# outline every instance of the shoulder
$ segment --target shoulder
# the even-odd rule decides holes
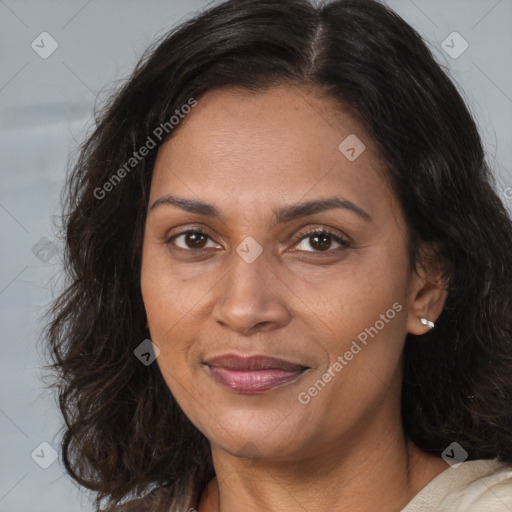
[[[477,512],[510,512],[512,508],[512,465],[503,463],[496,460],[476,460],[467,462],[448,468],[435,478],[423,489],[416,496],[401,512]]]
[[[465,491],[462,495],[469,506],[468,512],[473,512],[473,510],[485,510],[491,512],[508,512],[512,510],[512,465],[508,464],[503,464],[497,461],[477,461],[488,464],[482,464],[483,470],[481,474],[475,473],[473,480],[469,483]]]
[[[108,512],[170,512],[171,499],[172,499],[169,489],[165,487],[158,487],[142,497],[129,500],[108,510]]]

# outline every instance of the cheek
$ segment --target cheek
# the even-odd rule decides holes
[[[329,327],[330,339],[336,338],[343,343],[332,343],[329,352],[338,355],[347,343],[377,323],[377,329],[388,332],[391,338],[397,338],[391,334],[405,332],[405,319],[403,314],[398,315],[398,309],[404,312],[407,295],[407,260],[399,246],[390,244],[370,246],[351,260],[350,264],[342,266],[327,279],[317,282],[302,281],[297,290],[305,297],[309,297],[308,302],[318,316]]]
[[[169,264],[169,260],[165,258],[165,251],[156,245],[145,244],[143,252],[141,275],[141,290],[152,342],[160,349],[160,355],[157,361],[168,384],[171,375],[175,374],[178,369],[183,366],[183,358],[185,354],[184,347],[186,340],[181,332],[187,312],[192,306],[192,293],[185,293],[185,287],[171,275]]]
[[[179,341],[179,337],[173,336],[173,332],[179,329],[183,323],[187,323],[187,315],[196,309],[201,307],[201,302],[212,288],[214,283],[211,278],[211,273],[206,273],[202,276],[197,275],[197,266],[193,282],[189,272],[185,273],[180,270],[181,266],[173,265],[167,250],[159,244],[149,242],[144,246],[141,274],[141,289],[145,308],[152,334],[162,339],[169,338]]]
[[[144,246],[141,273],[141,289],[152,342],[161,350],[157,363],[166,382],[172,393],[181,405],[189,408],[188,399],[200,370],[198,352],[200,345],[199,341],[203,338],[204,323],[209,314],[208,310],[214,288],[219,279],[219,271],[200,269],[200,265],[172,264],[168,251],[159,244],[149,242]]]
[[[407,260],[399,246],[391,247],[368,253],[364,264],[356,265],[327,290],[331,300],[323,302],[324,315],[323,319],[333,334],[323,343],[329,354],[329,365],[307,382],[312,387],[304,390],[309,396],[303,396],[305,402],[315,393],[324,397],[311,399],[312,409],[325,410],[337,417],[344,417],[348,414],[357,417],[380,402],[398,376],[407,323],[406,305],[407,291]],[[328,381],[324,388],[319,379],[323,382]]]
[[[322,287],[302,283],[304,294],[308,287],[313,294],[308,302],[315,305],[316,322],[322,329],[323,335],[317,338],[317,342],[328,355],[328,361],[309,381],[314,382],[330,369],[330,373],[324,379],[334,383],[328,385],[337,395],[340,391],[343,396],[342,403],[350,403],[361,398],[353,393],[354,385],[361,392],[368,393],[367,400],[372,394],[379,393],[380,386],[386,386],[393,379],[399,363],[406,333],[407,320],[406,307],[408,269],[406,255],[398,240],[397,244],[381,245],[366,249],[364,256],[325,282]]]

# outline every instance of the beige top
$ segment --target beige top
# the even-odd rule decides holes
[[[450,467],[436,477],[417,494],[401,512],[512,512],[512,465],[504,464],[494,460],[477,460],[465,462],[455,467]]]

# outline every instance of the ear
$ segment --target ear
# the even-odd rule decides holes
[[[431,256],[433,253],[429,250],[430,256],[428,258],[423,250],[423,257],[416,270],[412,272],[409,289],[407,332],[417,335],[423,334],[427,332],[431,329],[428,325],[423,325],[420,319],[423,318],[434,323],[442,313],[448,293],[448,279],[444,277],[437,261]]]

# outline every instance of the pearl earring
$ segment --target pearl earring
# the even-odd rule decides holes
[[[420,318],[421,325],[428,326],[430,330],[431,329],[435,326],[434,322],[431,321],[425,318]]]

